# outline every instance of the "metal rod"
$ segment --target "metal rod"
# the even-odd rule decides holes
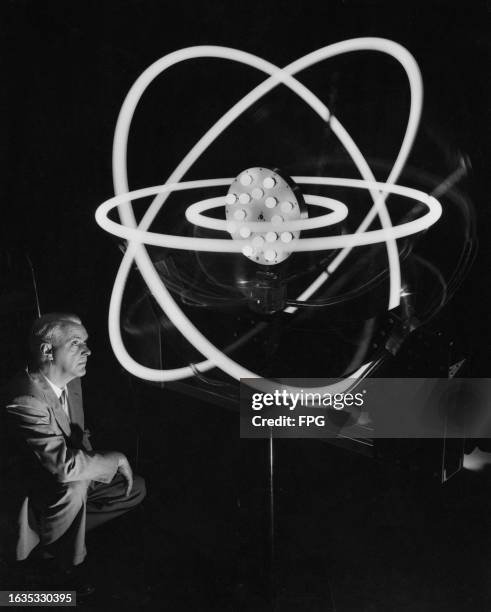
[[[271,601],[274,602],[276,580],[275,579],[275,523],[274,490],[274,447],[272,429],[270,429],[269,444],[269,510],[270,551],[270,593]]]
[[[28,254],[26,254],[26,258],[28,262],[30,268],[33,285],[36,302],[38,317],[41,317],[41,313],[39,300],[36,280],[33,265],[31,260]]]

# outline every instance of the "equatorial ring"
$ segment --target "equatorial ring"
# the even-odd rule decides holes
[[[440,203],[433,197],[419,190],[399,185],[353,179],[325,177],[293,177],[299,183],[308,183],[371,190],[376,189],[384,192],[406,197],[418,201],[427,207],[427,212],[417,219],[395,226],[391,225],[390,230],[380,229],[365,232],[313,238],[301,238],[293,241],[288,244],[278,245],[278,249],[290,252],[327,250],[381,243],[391,239],[400,239],[423,231],[432,225],[440,218],[442,211]],[[240,253],[250,241],[213,238],[199,238],[144,231],[138,228],[123,225],[109,219],[108,214],[113,209],[128,201],[165,193],[230,184],[231,179],[206,179],[204,180],[177,183],[146,188],[115,196],[99,206],[96,212],[96,218],[99,225],[112,234],[129,241],[149,245],[176,249],[228,253]],[[224,205],[224,196],[197,202],[187,208],[186,215],[189,221],[189,210],[194,224],[196,218],[202,226],[211,229],[227,231],[228,221],[199,216],[202,211]],[[331,214],[336,214],[343,220],[346,207],[342,202],[330,200],[325,206],[333,209]],[[291,225],[301,223],[306,224],[317,219],[313,218],[285,223],[282,227],[285,231],[291,230]],[[256,225],[262,230],[267,230],[276,226],[268,223],[249,224]]]

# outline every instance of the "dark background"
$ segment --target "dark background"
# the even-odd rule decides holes
[[[76,311],[87,324],[93,351],[86,384],[86,410],[102,446],[119,444],[137,462],[149,485],[146,522],[155,541],[135,553],[140,561],[142,580],[156,599],[174,598],[174,610],[184,601],[184,609],[260,609],[252,594],[262,588],[237,586],[263,558],[262,549],[240,542],[262,540],[264,524],[258,518],[259,535],[247,532],[256,508],[259,517],[264,507],[266,448],[260,443],[237,449],[238,426],[234,415],[176,393],[149,388],[123,374],[110,349],[106,323],[110,292],[121,255],[114,240],[96,225],[93,214],[98,205],[112,195],[111,159],[112,139],[119,108],[132,83],[149,64],[175,49],[200,44],[229,46],[254,53],[281,66],[323,45],[358,36],[384,36],[407,46],[421,67],[425,89],[423,125],[437,126],[448,146],[445,163],[422,151],[426,171],[442,173],[441,167],[451,168],[454,150],[466,153],[473,167],[462,188],[475,204],[479,247],[473,269],[446,311],[472,348],[472,376],[489,376],[489,230],[491,223],[488,180],[490,99],[489,76],[489,2],[412,2],[350,1],[253,3],[117,1],[42,2],[18,0],[3,2],[0,7],[2,73],[0,150],[2,221],[0,228],[1,251],[15,259],[28,251],[35,267],[42,310]],[[486,558],[478,544],[488,531],[467,533],[465,526],[486,518],[473,516],[486,494],[474,480],[462,496],[462,481],[441,493],[438,484],[422,490],[419,477],[385,470],[344,451],[320,451],[306,442],[283,447],[284,533],[301,532],[300,541],[317,542],[321,558],[334,545],[328,563],[337,610],[486,610]],[[221,99],[227,91],[227,80],[246,91],[256,82],[247,71],[243,81],[225,69],[210,76],[210,87],[217,87],[217,103],[194,100],[193,70],[179,72],[168,89],[155,87],[160,97],[145,102],[130,139],[130,188],[161,183],[205,128],[222,112]],[[363,88],[357,101],[360,116],[351,126],[373,156],[394,155],[392,127],[404,112],[387,94],[399,95],[400,81],[388,71],[390,83],[379,98]],[[339,78],[351,85],[364,76],[348,61]],[[200,111],[184,119],[179,112],[181,99],[197,103]],[[241,473],[244,458],[257,468],[257,481]],[[324,527],[309,534],[299,529],[299,520]],[[315,593],[318,585],[300,581],[299,593]],[[441,569],[432,586],[424,577],[435,566]],[[300,599],[296,609],[317,609],[312,601]],[[462,547],[470,551],[465,563],[456,559]],[[464,583],[457,589],[454,578],[465,575]],[[305,545],[302,559],[317,547]],[[300,459],[291,463],[290,450]],[[236,513],[247,507],[246,518]],[[406,526],[411,516],[414,533]],[[448,247],[442,235],[441,249]]]
[[[132,83],[146,67],[164,54],[185,46],[212,44],[236,47],[283,65],[308,52],[333,42],[361,35],[392,38],[408,48],[421,66],[425,88],[424,121],[434,121],[441,127],[450,145],[468,154],[474,171],[466,186],[476,206],[482,239],[478,267],[489,254],[486,237],[489,218],[486,177],[489,115],[489,75],[486,68],[489,55],[489,10],[485,2],[460,3],[430,2],[389,3],[379,2],[327,2],[316,8],[296,2],[277,3],[95,2],[31,2],[19,0],[2,3],[2,156],[3,246],[28,248],[36,264],[44,310],[64,306],[96,321],[107,298],[119,256],[108,237],[96,226],[93,216],[96,206],[112,195],[111,164],[112,137],[119,108]],[[162,139],[164,147],[153,160],[153,168],[137,175],[131,163],[145,153],[145,146],[133,153],[130,140],[130,184],[134,189],[162,181],[202,131],[217,111],[201,107],[194,117],[176,119],[165,134],[157,114],[146,120]],[[169,115],[163,104],[175,109],[175,97],[193,97],[193,87],[184,70],[179,75],[180,92],[165,90],[153,108],[145,106],[143,110],[159,109],[162,117]],[[376,121],[375,130],[383,132],[384,115],[365,123],[355,137],[359,142]],[[389,99],[385,88],[377,106],[403,115]],[[378,135],[368,153],[377,154],[377,147],[390,141]],[[388,158],[400,140],[396,140],[385,153]],[[226,78],[225,63],[216,61]],[[251,75],[244,70],[244,80]]]

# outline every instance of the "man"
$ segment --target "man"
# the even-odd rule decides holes
[[[6,423],[10,438],[11,468],[17,471],[17,493],[9,496],[18,517],[17,528],[12,542],[16,559],[25,560],[34,549],[46,557],[54,557],[63,571],[80,565],[86,556],[85,539],[86,531],[122,514],[137,505],[145,496],[145,483],[141,477],[133,475],[129,462],[122,453],[113,451],[94,452],[85,429],[80,380],[86,373],[87,360],[91,353],[87,343],[88,335],[79,318],[74,315],[52,313],[39,318],[32,327],[30,338],[31,365],[9,385],[6,405]]]

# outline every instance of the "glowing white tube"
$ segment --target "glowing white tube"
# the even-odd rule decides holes
[[[301,231],[326,227],[343,221],[348,216],[348,208],[340,201],[325,197],[309,195],[305,195],[304,200],[308,204],[330,209],[331,213],[311,218],[288,221],[282,225],[282,231]],[[227,231],[229,221],[208,217],[200,214],[207,211],[224,205],[224,197],[216,197],[197,202],[191,205],[186,209],[185,214],[187,220],[197,226],[209,229]],[[277,228],[269,222],[247,222],[248,227],[254,232],[263,232],[272,231]]]
[[[405,237],[423,231],[435,223],[441,215],[441,205],[435,198],[418,190],[398,185],[389,185],[355,179],[311,177],[296,177],[300,183],[306,183],[311,180],[317,184],[325,184],[355,188],[380,189],[417,200],[428,207],[428,212],[419,218],[398,226],[393,226],[388,230],[383,229],[351,234],[293,240],[287,245],[278,244],[275,248],[278,252],[284,250],[289,252],[325,250],[374,244]],[[131,199],[135,199],[172,191],[210,186],[230,179],[213,179],[200,181],[185,182],[174,185],[167,184],[161,186],[145,188],[116,196],[99,206],[96,212],[96,222],[109,232],[130,242],[175,249],[230,253],[240,253],[248,242],[239,240],[186,237],[143,231],[134,227],[127,227],[110,220],[107,216],[110,210]],[[219,197],[195,203],[186,210],[196,207],[194,214],[190,215],[194,222],[199,221],[202,226],[213,229],[227,231],[228,221],[203,217],[196,218],[198,212],[218,206],[223,206],[225,198]],[[300,229],[297,224],[303,224],[301,229],[308,229],[326,224],[302,227],[325,216],[312,219],[285,222],[281,224],[281,230],[286,231]],[[273,231],[277,225],[265,222],[251,222],[246,224],[251,231]],[[346,207],[340,202],[335,202],[338,209],[333,212],[343,217]],[[313,198],[318,206],[325,198],[307,196]],[[334,201],[321,204],[325,206],[334,207]]]
[[[235,50],[216,47],[201,47],[183,50],[162,58],[143,73],[128,94],[119,117],[115,135],[113,160],[114,178],[116,193],[128,192],[126,173],[126,147],[129,128],[134,110],[144,90],[153,79],[169,66],[192,57],[223,57],[258,67],[272,76],[237,104],[213,126],[186,156],[169,178],[169,182],[177,182],[218,135],[238,116],[255,101],[280,82],[284,82],[307,102],[326,121],[329,117],[329,111],[313,94],[289,75],[326,58],[345,52],[368,49],[389,53],[401,62],[408,74],[411,90],[411,110],[404,140],[389,179],[395,181],[407,157],[415,135],[421,109],[421,87],[419,71],[412,57],[401,45],[382,39],[359,39],[331,45],[293,63],[283,71],[259,58]],[[120,335],[119,322],[122,293],[134,257],[147,283],[155,297],[174,324],[200,351],[233,377],[251,377],[251,374],[226,357],[199,333],[181,311],[161,282],[143,246],[136,241],[128,246],[116,279],[111,300],[109,322],[111,344],[122,364],[135,374],[146,378],[150,374],[152,380],[169,380],[167,372],[144,369],[129,356],[125,349]],[[340,124],[331,118],[332,128],[347,149],[364,178],[371,180],[373,176],[363,157],[350,137],[339,128]],[[389,263],[391,274],[391,296],[389,308],[398,304],[400,283],[396,245],[388,242]],[[140,230],[148,228],[167,197],[165,194],[156,198],[142,220]],[[390,229],[390,219],[384,207],[385,194],[373,193],[374,202],[384,230]],[[136,224],[130,203],[127,201],[119,207],[123,224],[136,228]]]

